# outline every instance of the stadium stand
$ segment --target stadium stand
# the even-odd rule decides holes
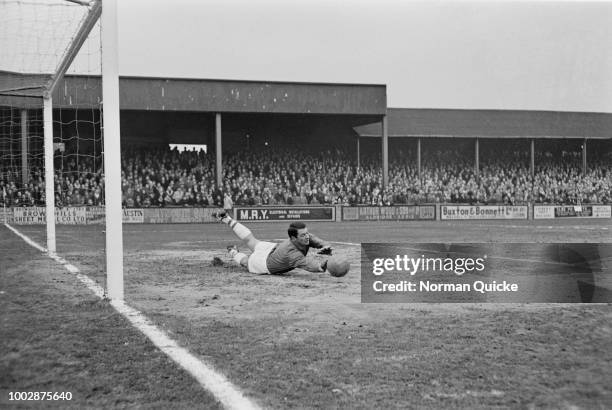
[[[572,152],[553,153],[546,151],[537,153],[534,175],[529,170],[527,152],[502,150],[481,160],[479,176],[475,172],[472,161],[450,149],[431,151],[423,161],[420,177],[410,153],[398,151],[391,157],[389,186],[383,190],[380,158],[365,158],[358,169],[355,159],[340,149],[309,153],[289,148],[268,149],[235,152],[224,156],[224,186],[216,186],[214,155],[201,152],[180,152],[164,146],[155,148],[129,147],[123,151],[122,166],[123,206],[130,208],[157,207],[222,207],[224,192],[229,192],[235,205],[243,206],[256,205],[342,204],[347,205],[379,205],[435,203],[506,204],[542,203],[551,204],[612,204],[612,162],[609,157],[591,159],[586,175],[581,172],[580,154]],[[100,205],[104,203],[104,186],[102,169],[96,169],[89,158],[81,158],[78,164],[74,159],[55,165],[56,206]],[[31,164],[29,182],[23,185],[9,169],[2,170],[0,185],[2,204],[8,206],[41,206],[45,203],[44,174],[41,164]]]

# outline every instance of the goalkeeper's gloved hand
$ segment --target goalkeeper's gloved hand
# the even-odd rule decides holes
[[[318,254],[323,255],[331,255],[332,253],[332,247],[328,245],[329,246],[325,246],[318,251]]]

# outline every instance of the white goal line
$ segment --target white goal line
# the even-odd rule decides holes
[[[157,327],[139,311],[131,307],[121,300],[110,300],[110,305],[153,343],[158,348],[176,363],[194,377],[202,387],[209,392],[227,409],[260,409],[255,403],[247,398],[224,376],[216,371],[211,365],[204,362],[179,345],[164,332]],[[104,289],[92,279],[79,271],[79,269],[58,255],[48,256],[62,265],[100,299],[106,300]],[[41,252],[47,253],[47,249],[43,247],[5,222],[4,225],[28,244]]]

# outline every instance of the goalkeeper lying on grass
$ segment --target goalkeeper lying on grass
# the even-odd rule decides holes
[[[248,247],[252,252],[250,256],[238,251],[236,245],[228,247],[228,251],[231,257],[242,266],[247,268],[249,272],[260,274],[280,274],[288,272],[296,268],[300,268],[312,272],[325,272],[327,265],[327,260],[321,262],[315,258],[307,256],[310,247],[320,249],[319,254],[332,254],[332,248],[330,244],[309,233],[304,222],[292,222],[287,230],[289,238],[279,243],[268,242],[258,240],[246,226],[233,219],[225,212],[219,212],[212,215],[219,221],[228,225],[233,231]]]

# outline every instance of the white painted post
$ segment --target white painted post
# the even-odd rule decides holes
[[[120,122],[118,52],[117,8],[117,0],[103,0],[101,20],[102,28],[102,68],[104,159],[106,223],[106,251],[107,291],[109,299],[124,300],[123,267],[122,207],[120,141]]]
[[[22,182],[24,186],[28,183],[29,179],[29,175],[28,156],[28,124],[27,122],[28,118],[28,114],[27,109],[21,109],[21,156]]]
[[[55,208],[54,195],[54,161],[53,156],[54,152],[53,145],[53,123],[52,100],[51,96],[46,96],[43,100],[43,115],[44,147],[45,188],[46,219],[47,249],[49,256],[54,256],[56,252]]]

